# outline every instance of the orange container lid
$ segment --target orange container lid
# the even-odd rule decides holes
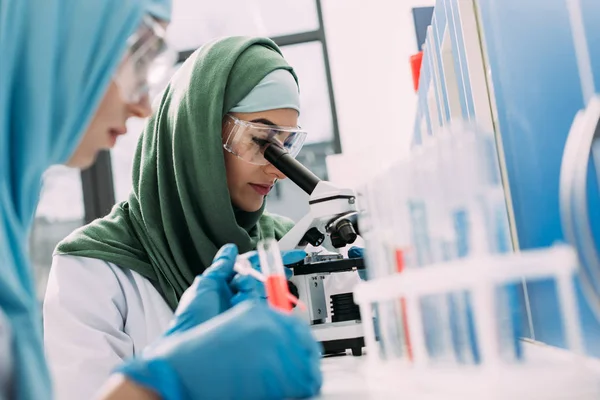
[[[417,92],[419,87],[419,82],[420,74],[422,63],[423,55],[423,51],[420,51],[420,52],[410,57],[411,70],[412,70],[413,83],[415,92]]]

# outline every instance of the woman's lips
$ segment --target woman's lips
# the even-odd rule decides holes
[[[249,185],[258,193],[263,196],[265,196],[269,193],[272,188],[272,185],[263,185],[250,183]]]

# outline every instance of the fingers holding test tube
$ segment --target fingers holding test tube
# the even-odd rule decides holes
[[[236,294],[232,300],[233,305],[250,298],[268,299],[269,303],[278,309],[290,311],[291,307],[290,303],[299,307],[304,311],[307,307],[295,296],[288,291],[287,280],[291,275],[291,271],[282,264],[295,264],[304,259],[306,255],[305,251],[299,250],[286,251],[280,253],[275,242],[274,250],[279,260],[277,266],[277,274],[274,278],[268,279],[272,274],[265,275],[264,270],[265,262],[259,261],[259,252],[254,251],[238,256],[234,269],[238,273],[232,282],[232,288]],[[269,265],[273,263],[271,259],[268,260]],[[259,269],[264,271],[260,273]]]
[[[286,312],[291,312],[292,305],[288,298],[289,294],[288,286],[282,258],[278,246],[277,241],[273,239],[266,239],[258,243],[257,248],[262,272],[266,279],[265,283],[265,287],[269,304],[276,309]]]

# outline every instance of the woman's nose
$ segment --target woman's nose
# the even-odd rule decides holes
[[[279,180],[286,179],[287,177],[280,171],[270,163],[267,163],[264,167],[264,171],[267,175],[274,176]]]
[[[135,103],[129,103],[128,108],[130,115],[135,117],[142,118],[146,118],[150,116],[152,112],[149,96],[150,95],[146,94],[141,97],[139,101]]]

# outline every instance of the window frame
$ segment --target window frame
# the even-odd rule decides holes
[[[87,224],[108,214],[115,203],[115,192],[110,151],[103,151],[99,155],[94,165],[88,169],[81,172],[81,176],[85,214],[84,223]],[[342,153],[336,105],[332,81],[329,57],[323,19],[321,0],[315,0],[318,22],[318,29],[291,34],[271,37],[274,42],[280,47],[290,46],[315,42],[320,42],[322,48],[332,121],[333,137],[333,149],[336,154]],[[178,53],[178,63],[184,62],[196,49],[183,50]]]

